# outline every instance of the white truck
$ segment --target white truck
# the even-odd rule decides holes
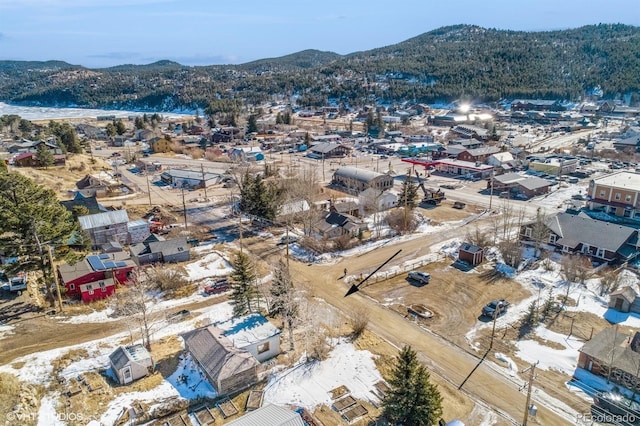
[[[20,294],[27,289],[27,277],[26,273],[21,273],[15,276],[14,276],[9,279],[8,288],[9,292],[16,292]]]

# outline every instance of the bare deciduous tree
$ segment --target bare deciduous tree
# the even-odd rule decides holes
[[[474,229],[468,232],[465,237],[466,241],[481,248],[485,248],[491,245],[490,235],[485,231],[481,230],[478,226],[475,226]]]
[[[600,297],[607,293],[611,293],[615,291],[619,288],[620,280],[620,275],[619,270],[615,270],[611,267],[607,267],[601,271],[600,280]]]
[[[515,240],[510,240],[508,239],[503,241],[498,244],[498,249],[505,263],[506,264],[514,268],[518,266],[522,258],[521,253],[520,245],[519,241]]]
[[[139,327],[141,332],[143,345],[150,351],[151,349],[151,338],[154,329],[163,318],[161,311],[156,304],[157,300],[153,297],[153,293],[157,288],[157,284],[145,274],[141,272],[135,272],[125,287],[120,287],[111,299],[111,307],[115,315],[130,318]]]

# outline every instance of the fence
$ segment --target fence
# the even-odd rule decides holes
[[[367,284],[372,284],[390,279],[431,263],[438,262],[445,260],[446,256],[440,253],[434,253],[415,260],[405,262],[386,271],[381,271],[376,273],[367,280]],[[363,273],[358,276],[349,276],[347,279],[347,283],[351,285],[356,284],[363,280],[368,274]]]

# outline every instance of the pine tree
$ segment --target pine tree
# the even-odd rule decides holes
[[[295,298],[294,290],[288,265],[281,259],[280,259],[274,271],[272,285],[270,291],[272,298],[270,307],[271,315],[282,315],[283,321],[287,328],[289,334],[290,350],[294,350],[293,325],[298,313],[298,304]]]
[[[230,276],[232,292],[230,302],[233,308],[233,316],[242,316],[253,312],[253,307],[252,303],[258,299],[258,291],[255,285],[256,275],[251,260],[247,254],[243,252],[238,252],[233,262],[232,266],[234,270]]]
[[[141,130],[145,128],[145,122],[142,117],[138,116],[136,116],[134,123],[134,125],[137,130]]]
[[[398,207],[406,207],[411,210],[417,206],[417,201],[418,195],[417,184],[413,180],[411,174],[411,169],[408,169],[406,177],[402,184],[402,187],[398,197]]]
[[[442,414],[442,398],[435,384],[430,383],[430,374],[425,367],[418,362],[416,352],[409,346],[405,346],[397,356],[389,384],[391,389],[385,397],[383,404],[384,413],[388,420],[394,424],[399,424],[415,426],[432,426],[437,424]]]
[[[54,156],[51,152],[48,146],[44,143],[40,143],[37,148],[37,151],[35,157],[38,162],[40,167],[47,168],[54,164]]]
[[[248,119],[247,128],[247,133],[253,133],[258,131],[257,124],[257,119],[256,115],[250,115]]]

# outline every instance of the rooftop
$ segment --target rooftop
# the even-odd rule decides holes
[[[247,346],[264,340],[280,333],[280,330],[269,322],[264,316],[256,313],[214,324],[216,328],[223,330],[223,335],[227,338],[232,341],[235,347],[242,348]]]
[[[626,171],[621,171],[593,179],[596,184],[628,189],[637,191],[640,190],[640,174]]]

